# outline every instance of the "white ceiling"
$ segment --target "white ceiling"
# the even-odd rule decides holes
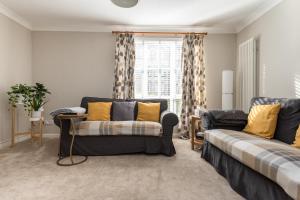
[[[110,0],[0,0],[4,7],[24,22],[25,22],[34,30],[71,30],[84,29],[88,30],[92,29],[105,31],[114,28],[127,29],[145,29],[149,30],[156,29],[162,29],[166,30],[177,29],[182,29],[212,31],[235,32],[240,29],[256,17],[262,14],[281,1],[279,0],[139,0],[138,5],[132,8],[120,8],[112,4]]]

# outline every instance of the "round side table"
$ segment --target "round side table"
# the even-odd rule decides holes
[[[57,165],[62,166],[71,166],[80,164],[88,160],[88,156],[80,156],[84,158],[79,161],[75,162],[73,159],[73,147],[76,134],[76,129],[74,120],[83,119],[87,118],[87,114],[79,114],[73,113],[75,114],[61,114],[57,116],[60,121],[61,127],[61,131],[62,129],[62,120],[70,120],[71,125],[70,129],[73,131],[70,131],[70,136],[71,134],[72,138],[70,146],[70,156],[64,157],[59,158],[57,161]],[[71,162],[72,163],[61,163],[61,161],[69,157]]]

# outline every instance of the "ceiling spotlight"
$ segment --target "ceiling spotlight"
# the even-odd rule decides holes
[[[135,6],[136,4],[137,6],[138,0],[111,0],[111,2],[120,7],[125,8],[130,8]]]

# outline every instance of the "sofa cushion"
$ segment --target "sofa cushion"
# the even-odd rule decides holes
[[[250,134],[252,134],[269,139],[273,138],[276,127],[276,126],[278,115],[280,108],[280,104],[275,104],[271,105],[257,105],[252,107],[250,112],[248,116],[248,122],[246,126],[243,130],[244,131]]]
[[[274,140],[269,140],[241,132],[221,129],[211,130],[205,131],[205,140],[212,144],[230,156],[273,181],[283,188],[284,191],[290,196],[295,199],[300,199],[300,159],[300,150],[282,142]]]
[[[256,97],[251,99],[251,106],[258,105],[274,104],[279,103],[281,104],[281,109],[278,115],[277,126],[274,135],[274,139],[275,139],[279,140],[288,144],[292,144],[294,140],[296,133],[296,131],[300,122],[300,99],[296,99],[276,98],[260,97]]]
[[[138,112],[137,121],[148,121],[159,122],[160,114],[160,103],[146,103],[138,102]]]
[[[293,144],[294,147],[300,148],[300,124],[299,126],[296,133],[295,140]]]
[[[77,125],[77,134],[81,136],[85,136],[114,135],[128,135],[149,136],[161,136],[162,134],[162,128],[161,124],[156,122],[134,121],[83,121],[78,124]]]
[[[133,121],[134,119],[134,111],[136,102],[135,101],[131,102],[118,102],[114,101],[113,103],[112,110],[112,120],[115,121]]]
[[[126,101],[128,102],[137,101],[135,102],[153,103],[160,103],[160,114],[168,109],[168,101],[165,99],[129,99],[125,100],[121,99],[101,98],[97,97],[83,97],[81,101],[81,102],[80,106],[87,109],[87,113],[88,111],[88,103],[91,102],[111,102],[115,101],[122,102]],[[136,103],[135,110],[135,120],[137,116],[137,105]]]
[[[108,121],[110,120],[110,116],[112,103],[110,102],[90,102],[92,103],[88,103],[88,113],[87,120],[92,121]]]
[[[282,103],[282,106],[278,116],[278,121],[276,130],[274,136],[274,138],[284,142],[288,144],[292,144],[295,138],[296,132],[298,127],[300,123],[300,99],[290,99]]]

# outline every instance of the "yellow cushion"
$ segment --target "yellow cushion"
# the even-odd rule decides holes
[[[88,103],[88,115],[87,120],[90,121],[110,121],[110,114],[111,110],[112,102],[91,102],[93,103]]]
[[[295,138],[295,140],[292,146],[299,148],[300,148],[300,125],[299,125]]]
[[[277,122],[278,114],[280,110],[280,104],[275,104],[271,105],[257,105],[252,107],[248,116],[248,123],[244,130],[243,131],[247,132],[247,133],[256,135],[265,138],[269,139],[273,138],[276,127]]]
[[[137,121],[148,121],[159,122],[160,110],[160,103],[144,103],[138,102],[138,112]]]

